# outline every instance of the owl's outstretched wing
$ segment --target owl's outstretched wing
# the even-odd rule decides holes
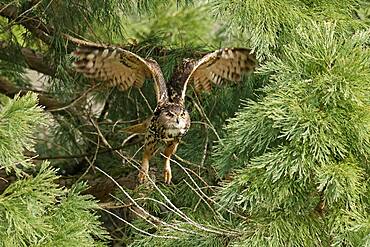
[[[141,87],[146,79],[153,79],[155,83],[157,102],[159,103],[167,99],[167,90],[161,69],[155,60],[145,59],[131,52],[118,47],[105,46],[99,45],[89,45],[77,48],[72,54],[78,59],[73,65],[76,71],[82,73],[87,77],[107,82],[111,86],[116,86],[121,90],[126,90],[132,86]]]
[[[198,91],[204,90],[209,92],[213,83],[220,85],[223,79],[231,81],[240,81],[243,74],[253,71],[257,64],[256,56],[249,49],[243,48],[224,48],[208,54],[199,60],[194,66],[183,86],[181,97],[184,100],[187,87],[190,82],[193,81],[195,89]]]

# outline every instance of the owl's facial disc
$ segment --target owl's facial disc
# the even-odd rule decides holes
[[[168,128],[181,129],[187,128],[186,127],[188,120],[188,116],[187,112],[181,111],[183,112],[177,112],[169,111],[165,113],[166,121],[167,119],[167,124],[166,124]]]
[[[158,120],[165,130],[165,136],[170,139],[173,138],[177,137],[182,136],[186,133],[189,128],[190,124],[190,117],[188,112],[182,107],[173,106],[166,109],[162,111],[160,115]]]

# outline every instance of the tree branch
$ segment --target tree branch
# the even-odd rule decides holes
[[[2,4],[0,6],[0,15],[23,26],[30,31],[38,38],[47,44],[52,44],[52,39],[50,36],[52,32],[52,28],[46,26],[39,18],[32,16],[32,17],[27,14],[21,12],[15,5],[10,4],[6,5]]]
[[[52,46],[53,42],[53,38],[56,34],[54,29],[45,24],[41,19],[36,16],[32,16],[28,13],[22,11],[14,5],[8,4],[9,5],[0,4],[0,15],[6,18],[15,23],[22,25],[32,33],[38,38],[48,45]],[[75,45],[81,46],[82,45],[93,45],[94,43],[87,41],[82,40],[71,36],[67,34],[61,33],[61,35],[65,40],[70,42]],[[74,49],[74,47],[69,45],[67,47],[67,52],[72,52]]]
[[[12,84],[9,80],[4,77],[0,77],[0,93],[7,95],[7,96],[13,98],[16,94],[25,95],[28,91],[32,91],[30,90],[26,90],[18,88]],[[43,106],[48,110],[51,109],[59,108],[64,106],[65,105],[61,103],[50,97],[40,93],[41,92],[38,92],[39,104]]]
[[[103,150],[97,152],[93,152],[80,154],[70,155],[50,156],[46,156],[42,157],[38,156],[34,156],[34,154],[30,155],[32,158],[33,156],[32,160],[47,160],[64,159],[68,159],[83,158],[89,156],[93,156],[97,154],[102,154],[112,152],[123,149],[124,147],[134,145],[143,141],[141,137],[140,139],[139,135],[136,139],[130,142],[125,144],[118,147],[114,147]]]
[[[25,14],[20,11],[16,6],[12,5],[8,5],[0,4],[0,16],[5,17],[14,22],[23,26],[36,36],[38,38],[47,44],[52,46],[53,37],[55,36],[55,32],[53,28],[45,24],[41,19],[36,16],[31,16],[29,13]],[[83,46],[96,45],[96,43],[76,38],[69,35],[70,34],[61,33],[60,35],[67,41],[69,42],[67,49],[68,52],[72,52],[75,48],[75,46]],[[171,51],[166,48],[156,46],[158,47],[151,47],[150,50],[153,54],[157,54],[160,56],[165,56]],[[132,43],[134,44],[125,45],[119,44],[115,46],[117,46],[129,50],[142,50],[142,46],[138,43]],[[205,55],[209,52],[199,51],[193,51],[192,54],[197,57],[200,57]],[[98,41],[99,44],[103,44],[102,43]],[[72,46],[69,44],[73,44]]]
[[[90,188],[86,191],[84,193],[93,195],[102,202],[112,202],[112,199],[110,195],[112,193],[116,190],[116,186],[110,179],[103,176],[97,176],[93,174],[88,174],[82,179],[88,182]],[[121,176],[114,178],[118,183],[126,188],[133,189],[137,186],[138,182],[137,181],[136,173],[134,171],[133,173],[125,174],[125,176]],[[6,174],[4,170],[0,170],[0,194],[11,184],[17,180],[16,176],[12,174]],[[70,187],[78,181],[81,175],[73,175],[75,176],[61,177],[56,181],[62,186]]]
[[[7,42],[0,40],[0,58],[6,61],[24,64],[20,61],[14,59],[14,55],[11,51],[18,50],[20,54],[19,55],[23,57],[23,59],[26,63],[29,68],[49,76],[54,76],[56,72],[55,66],[52,64],[46,56],[29,48],[20,48]]]

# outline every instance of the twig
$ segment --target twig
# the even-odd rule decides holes
[[[196,97],[196,98],[198,102],[198,103],[193,100],[193,102],[195,106],[203,118],[207,121],[208,125],[215,134],[217,138],[220,143],[221,144],[222,144],[222,140],[218,134],[215,128],[209,119],[204,111],[200,105],[200,102],[197,96]]]
[[[144,100],[148,108],[151,112],[152,114],[153,112],[153,110],[150,105],[144,94],[143,94],[141,89],[140,88],[138,89],[140,94]]]
[[[203,167],[202,167],[198,164],[196,164],[190,161],[184,159],[176,154],[173,155],[173,156],[180,161],[188,165],[193,166],[199,169],[207,170],[207,168]]]
[[[62,159],[69,159],[82,158],[92,156],[96,155],[95,154],[95,152],[89,152],[91,153],[86,153],[73,155],[69,155],[51,156],[46,156],[40,157],[40,156],[32,158],[34,160],[45,160]],[[101,154],[111,152],[122,149],[123,147],[124,146],[120,146],[118,147],[110,148],[105,150],[99,151],[98,154]]]
[[[195,175],[198,179],[204,183],[206,187],[204,188],[208,188],[211,189],[214,193],[214,190],[212,188],[202,177],[192,170],[188,168],[186,168],[185,167],[183,168]]]
[[[132,204],[130,204],[122,205],[124,204],[114,205],[110,202],[106,203],[98,203],[99,208],[109,209],[113,209],[128,208],[132,206]]]
[[[96,130],[98,135],[99,135],[103,142],[108,148],[112,149],[112,147],[111,146],[102,133],[99,127],[91,117],[90,116],[90,121],[93,125]],[[117,150],[114,150],[114,151],[116,154],[127,162],[131,164],[138,170],[139,170],[139,167],[135,164],[132,163],[133,159],[137,152],[136,152],[134,156],[130,158],[127,157]],[[137,164],[139,163],[137,162],[136,162]]]
[[[103,208],[99,208],[103,211],[113,216],[130,226],[139,232],[145,235],[158,238],[171,239],[179,239],[178,237],[170,236],[164,236],[152,234],[141,229],[132,224],[121,217],[111,212],[110,211]]]
[[[101,85],[103,83],[98,83],[85,91],[79,96],[66,105],[65,106],[53,109],[49,109],[48,111],[52,112],[61,111],[69,108],[72,107],[72,106],[83,98],[87,96],[88,92],[89,93]]]
[[[214,230],[206,227],[201,224],[194,221],[190,218],[172,203],[169,199],[160,189],[153,181],[148,175],[147,178],[158,192],[159,192],[166,202],[170,205],[172,209],[171,211],[175,213],[181,218],[191,225],[203,231],[219,235],[222,234],[233,236],[240,235],[240,233],[236,232],[232,232],[221,229]],[[163,155],[165,154],[160,154]]]
[[[204,201],[204,202],[212,212],[216,215],[216,214],[220,215],[220,213],[216,213],[214,210],[205,198],[206,197],[204,197],[201,195],[199,193],[195,188],[194,190],[194,186],[193,188],[185,179],[184,181],[191,189],[192,190],[197,194],[202,201]],[[198,190],[202,192],[200,189]]]
[[[174,228],[177,230],[185,231],[190,232],[187,230],[180,229],[172,225],[160,220],[160,219],[154,216],[149,213],[136,202],[123,188],[115,179],[98,167],[95,168],[102,173],[110,179],[124,194],[133,204],[133,206],[136,206],[142,212],[147,216],[157,222],[161,222],[163,225]],[[191,232],[189,233],[193,233],[195,232]]]
[[[151,225],[156,228],[158,228],[158,226],[154,223],[151,221],[147,219],[148,218],[144,216],[140,213],[132,209],[133,205],[134,207],[133,203],[130,203],[131,207],[129,207],[129,210],[138,216]],[[119,198],[111,194],[110,194],[114,199],[118,201],[124,205],[126,204]]]
[[[187,169],[180,164],[180,163],[175,160],[171,159],[171,162],[173,162],[179,166],[187,175],[193,183],[198,189],[202,195],[208,199],[210,201],[216,205],[221,206],[221,205],[211,198],[205,194],[202,190],[190,175],[187,171]],[[245,220],[248,218],[246,217],[245,217],[226,208],[225,209],[226,211],[241,218]],[[193,170],[188,169],[191,171]]]
[[[85,159],[89,164],[89,166],[83,174],[77,179],[76,183],[80,182],[84,176],[88,173],[91,168],[94,168],[94,164],[96,160],[98,152],[100,146],[99,143],[99,138],[98,140],[98,144],[97,142],[95,153],[93,157],[93,159],[91,162],[90,160],[86,155]]]
[[[202,158],[200,166],[203,167],[204,165],[207,153],[208,145],[208,139],[209,141],[208,137],[209,139],[208,134],[208,130],[206,127],[206,135],[205,144],[204,146]]]

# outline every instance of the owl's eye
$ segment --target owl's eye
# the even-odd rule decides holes
[[[174,117],[175,115],[171,112],[166,112],[166,116],[169,117]]]

